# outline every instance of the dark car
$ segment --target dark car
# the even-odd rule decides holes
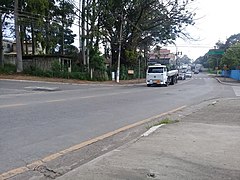
[[[194,74],[198,74],[199,72],[199,70],[195,69],[194,72]]]

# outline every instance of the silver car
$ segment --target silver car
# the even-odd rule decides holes
[[[192,78],[192,71],[187,71],[185,75],[187,78]]]

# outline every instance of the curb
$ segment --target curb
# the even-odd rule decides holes
[[[220,83],[226,85],[236,86],[240,86],[240,84],[232,83],[224,82],[222,81],[217,77],[214,78]]]
[[[53,81],[37,80],[33,80],[17,79],[10,79],[0,78],[0,80],[4,81],[21,82],[39,83],[53,84],[57,84],[62,85],[60,84],[67,85],[92,85],[105,86],[103,85],[110,86],[134,86],[143,85],[146,83],[142,82],[134,82],[126,83],[122,82],[118,83],[112,82],[107,83],[95,82],[97,83],[93,82],[89,82],[91,83],[86,82],[80,83],[64,82]]]

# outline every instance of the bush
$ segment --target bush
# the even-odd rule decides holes
[[[60,72],[61,70],[61,66],[58,61],[54,61],[51,65],[51,70],[54,72]]]
[[[3,74],[12,74],[16,72],[16,66],[12,64],[5,64],[4,67],[0,67],[0,73]]]

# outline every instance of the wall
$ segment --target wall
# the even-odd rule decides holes
[[[240,70],[226,70],[228,71],[223,70],[222,72],[222,76],[229,77],[236,80],[240,80]]]
[[[50,55],[48,57],[47,55],[43,56],[39,55],[34,55],[36,56],[23,56],[23,60],[22,58],[23,64],[23,69],[26,69],[32,66],[32,67],[36,67],[41,69],[42,70],[46,71],[47,70],[51,70],[52,64],[55,61],[59,62],[61,66],[61,67],[65,67],[69,68],[68,71],[71,71],[71,66],[72,62],[71,58],[67,57]],[[10,53],[4,55],[4,63],[16,65],[16,54],[12,53],[11,55]]]

